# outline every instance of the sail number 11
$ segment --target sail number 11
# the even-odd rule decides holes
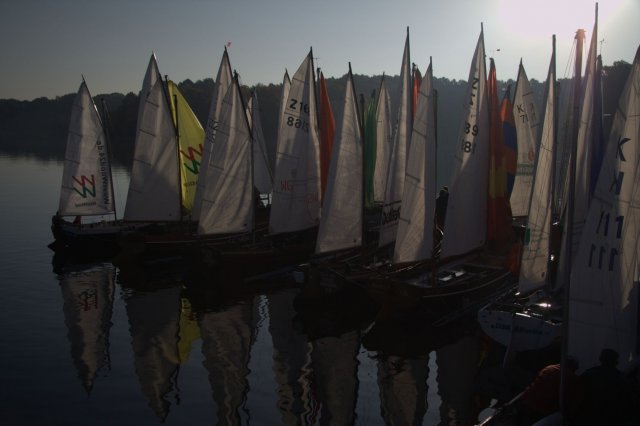
[[[598,245],[592,243],[590,249],[588,261],[588,267],[595,267],[602,270],[605,266],[609,271],[613,271],[616,261],[619,257],[619,252],[617,248],[606,245],[596,246]],[[615,239],[621,239],[624,220],[624,216],[616,216],[613,221],[610,221],[610,213],[601,212],[601,213],[596,230],[596,234],[601,234],[607,238],[610,231],[615,232]]]

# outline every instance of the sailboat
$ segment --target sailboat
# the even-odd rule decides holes
[[[555,160],[557,128],[557,97],[555,63],[555,36],[553,42],[553,50],[547,78],[544,114],[540,144],[536,161],[536,168],[532,186],[525,240],[519,274],[518,291],[528,294],[547,285],[548,275],[548,266],[550,255],[551,227],[553,219],[553,196],[554,184],[552,171]],[[514,312],[509,307],[515,304],[508,298],[504,307],[499,300],[494,304],[487,305],[479,310],[478,319],[484,332],[494,339],[513,350],[525,350],[548,345],[557,337],[560,330],[560,323],[554,319],[539,321],[540,317],[521,310],[519,306]]]
[[[206,266],[217,267],[223,263],[229,270],[241,265],[240,273],[263,272],[293,265],[307,259],[313,251],[320,214],[320,161],[315,79],[311,50],[301,64],[291,80],[280,123],[272,199],[269,215],[268,229],[266,233],[252,233],[250,240],[233,242],[229,244],[218,244],[201,248],[201,258]],[[228,216],[242,229],[250,229],[251,222],[248,204],[252,205],[253,199],[246,198],[245,202],[237,202],[238,209],[230,210],[219,204],[218,209],[224,208]],[[199,234],[208,233],[204,222],[199,225]],[[219,227],[219,219],[210,212],[212,222]],[[252,191],[235,195],[245,197],[254,195]],[[211,198],[211,208],[215,208],[215,198]],[[211,161],[221,161],[214,154]],[[249,167],[248,173],[253,173]]]
[[[506,359],[515,352],[544,348],[559,341],[563,327],[562,303],[549,291],[549,287],[561,288],[568,278],[582,232],[590,195],[592,168],[592,161],[600,162],[595,150],[600,143],[601,136],[596,129],[602,129],[602,119],[599,92],[601,73],[596,60],[597,36],[597,8],[596,19],[588,56],[584,85],[580,83],[582,41],[585,32],[578,30],[576,37],[576,57],[573,100],[574,118],[583,117],[574,123],[571,159],[567,179],[568,208],[565,214],[565,230],[561,250],[554,246],[554,197],[553,168],[555,161],[557,130],[557,118],[552,118],[551,113],[557,114],[558,104],[547,93],[547,104],[542,131],[542,135],[532,190],[525,242],[523,249],[519,281],[515,294],[510,293],[499,299],[496,303],[482,308],[477,316],[485,333],[508,348]],[[559,265],[559,272],[555,273],[555,265]],[[553,90],[548,82],[548,91]],[[555,73],[548,78],[555,78]]]
[[[599,364],[597,358],[603,348],[611,348],[620,354],[619,368],[623,371],[638,360],[638,308],[640,233],[638,226],[640,215],[640,194],[638,190],[640,147],[640,46],[636,53],[630,73],[620,98],[597,182],[586,219],[584,230],[576,257],[571,269],[567,319],[568,353],[579,357],[581,368]]]
[[[364,225],[363,218],[364,208],[363,165],[363,142],[357,96],[355,90],[350,63],[345,93],[344,112],[340,132],[334,142],[326,189],[316,244],[316,254],[340,251],[362,246]]]
[[[253,137],[236,72],[232,84],[225,94],[216,131],[216,141],[212,148],[211,158],[206,170],[207,181],[202,183],[202,196],[200,217],[198,223],[198,235],[202,237],[216,235],[224,239],[200,239],[199,244],[218,244],[235,242],[248,241],[263,237],[266,232],[267,216],[262,217],[262,231],[260,235],[255,235],[258,225],[256,216],[259,211],[266,209],[256,197],[255,190],[256,184],[261,187],[260,191],[270,191],[271,180],[266,161],[265,148]],[[252,121],[254,125],[258,124],[257,117],[253,117]]]
[[[489,166],[488,107],[485,90],[486,82],[484,63],[484,39],[481,31],[470,72],[465,120],[460,130],[462,143],[456,157],[457,172],[454,176],[442,244],[442,254],[434,250],[436,175],[436,95],[433,85],[433,75],[431,63],[421,83],[413,129],[404,185],[403,204],[400,216],[392,263],[378,267],[360,277],[353,276],[383,307],[390,315],[414,314],[432,316],[436,320],[458,308],[465,299],[473,300],[506,284],[509,274],[499,263],[501,259],[473,253],[482,249],[486,238],[486,192]],[[460,229],[467,234],[460,236]],[[474,222],[470,228],[467,222]],[[440,303],[432,304],[436,299]]]
[[[88,257],[110,256],[118,250],[117,242],[121,224],[116,220],[116,211],[109,151],[109,141],[104,122],[97,109],[84,78],[73,102],[65,153],[65,157],[58,210],[52,220],[52,232],[56,241],[49,246],[53,249],[68,249]],[[114,218],[109,221],[94,220],[105,216]],[[73,221],[66,218],[76,216]]]
[[[152,54],[142,87],[132,170],[124,216],[125,223],[137,225],[132,232],[124,230],[120,239],[122,250],[116,261],[122,264],[142,254],[151,253],[176,240],[180,241],[194,233],[196,224],[192,216],[198,178],[200,172],[203,150],[204,131],[197,118],[173,81],[161,79],[155,56]]]

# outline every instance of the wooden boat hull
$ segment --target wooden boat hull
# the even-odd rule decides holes
[[[382,310],[380,315],[389,316],[415,316],[435,322],[446,323],[462,315],[467,311],[481,306],[491,297],[507,288],[513,281],[512,275],[504,268],[468,263],[461,263],[450,268],[439,272],[434,282],[430,268],[424,268],[421,275],[415,275],[417,271],[413,270],[410,278],[400,273],[389,276],[376,276],[360,282],[367,290],[371,297],[379,303]]]

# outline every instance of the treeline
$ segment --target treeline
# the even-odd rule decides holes
[[[71,107],[75,93],[53,99],[39,98],[32,101],[0,100],[0,152],[10,155],[33,156],[44,159],[63,159]],[[115,163],[128,168],[132,162],[138,106],[138,95],[133,93],[125,94],[113,93],[94,96],[99,109],[104,105],[109,117],[107,121],[111,142],[112,156]],[[452,154],[460,124],[462,107],[467,81],[434,78],[434,86],[438,93],[438,135],[440,160]],[[243,87],[247,97],[251,90],[256,90],[259,100],[264,136],[269,146],[275,146],[281,89],[281,85],[259,85],[252,87]],[[606,136],[621,92],[631,67],[627,62],[619,61],[604,68],[603,91],[603,104]],[[188,79],[177,85],[201,122],[205,127],[214,85],[212,78],[194,82]],[[327,78],[326,83],[338,127],[343,107],[346,75],[340,78]],[[382,76],[353,75],[356,89],[367,101],[377,93]],[[400,76],[385,76],[385,83],[391,95],[393,109],[397,108],[400,86]],[[544,83],[532,79],[531,84],[541,111]],[[510,85],[516,86],[513,80],[499,82],[500,94]],[[568,93],[569,80],[562,80],[560,93]]]

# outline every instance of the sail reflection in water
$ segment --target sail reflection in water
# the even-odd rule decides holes
[[[134,291],[126,296],[126,310],[128,315],[134,359],[135,370],[139,380],[142,392],[148,400],[149,405],[160,419],[164,420],[169,413],[171,395],[178,399],[176,384],[180,361],[180,356],[178,347],[181,304],[180,297],[180,288],[172,287],[149,292]]]
[[[87,392],[91,391],[96,377],[101,371],[109,369],[109,336],[113,304],[115,268],[110,265],[98,265],[93,268],[71,269],[61,271],[59,278],[62,292],[65,321],[68,331],[68,336],[71,346],[71,355],[81,381]]]
[[[205,312],[199,315],[199,321],[202,338],[202,350],[205,358],[204,365],[208,372],[213,397],[218,409],[217,417],[220,424],[232,425],[247,423],[242,420],[242,413],[247,413],[245,406],[247,400],[250,352],[254,342],[258,316],[257,307],[253,299],[245,301],[214,312]]]
[[[373,324],[367,315],[353,315],[355,299],[337,309],[335,304],[325,311],[318,307],[301,308],[298,288],[281,288],[276,291],[230,293],[222,291],[219,280],[197,289],[184,279],[156,281],[155,287],[133,275],[118,275],[124,309],[114,308],[114,286],[115,268],[108,263],[80,270],[66,271],[60,274],[65,316],[75,366],[85,388],[90,391],[99,372],[109,368],[109,330],[126,325],[130,334],[111,332],[115,336],[123,336],[131,346],[135,375],[132,379],[134,393],[144,397],[146,415],[153,413],[160,423],[181,424],[186,419],[202,422],[234,425],[251,424],[315,425],[324,424],[434,424],[439,423],[474,424],[480,410],[489,405],[490,395],[483,406],[476,406],[479,372],[483,358],[478,336],[467,325],[443,329],[386,323],[378,318]],[[120,375],[104,378],[114,381]],[[114,369],[119,365],[114,356]]]

